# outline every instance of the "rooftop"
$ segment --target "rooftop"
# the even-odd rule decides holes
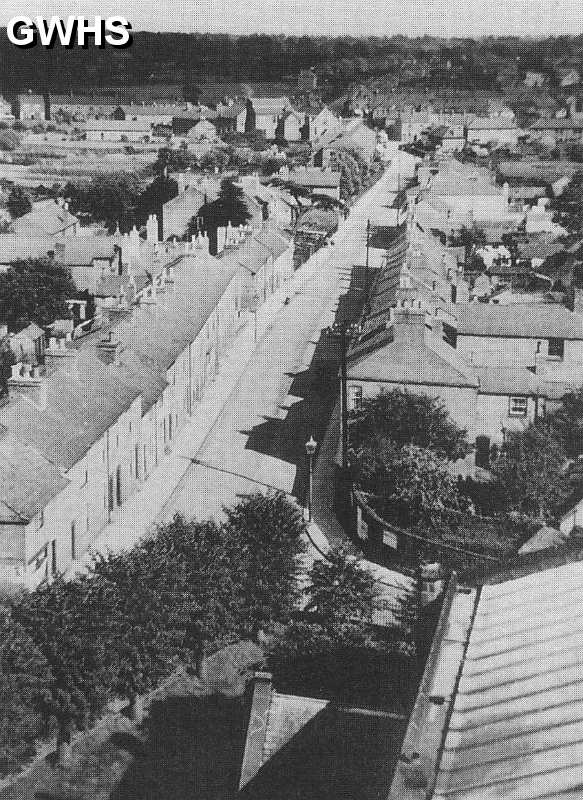
[[[457,319],[457,335],[535,338],[558,338],[583,340],[583,317],[570,311],[563,305],[556,303],[524,303],[505,305],[486,303],[473,303],[469,304],[459,304],[452,308],[452,312]]]
[[[477,798],[514,798],[518,800],[573,798],[580,796],[583,759],[581,731],[583,723],[583,685],[580,668],[580,650],[583,632],[578,611],[583,601],[583,564],[576,562],[501,583],[482,587],[476,609],[438,771],[433,800],[473,800]]]

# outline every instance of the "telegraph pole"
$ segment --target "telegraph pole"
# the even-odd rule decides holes
[[[365,278],[365,291],[369,290],[368,289],[369,279],[369,260],[370,238],[370,230],[371,228],[370,219],[367,220],[366,237],[366,255]]]

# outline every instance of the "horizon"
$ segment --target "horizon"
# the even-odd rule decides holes
[[[494,0],[488,8],[481,0],[468,0],[463,8],[448,0],[414,0],[405,8],[399,0],[353,0],[321,0],[317,8],[311,0],[288,0],[279,5],[276,16],[272,5],[265,0],[257,0],[251,5],[242,7],[231,0],[218,4],[205,0],[196,3],[188,0],[167,0],[162,15],[158,5],[151,0],[146,3],[130,0],[123,7],[111,0],[96,3],[89,0],[73,0],[57,5],[54,0],[38,0],[29,8],[19,10],[11,0],[0,0],[0,25],[5,26],[9,19],[21,13],[30,16],[66,16],[70,14],[92,16],[124,15],[136,32],[165,33],[212,33],[232,35],[270,34],[322,36],[387,37],[402,35],[413,39],[428,36],[440,38],[480,38],[488,36],[515,36],[526,39],[537,39],[561,35],[577,36],[583,33],[583,5],[569,0],[559,0],[549,7],[548,0]]]

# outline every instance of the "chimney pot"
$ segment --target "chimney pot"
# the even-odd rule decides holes
[[[11,365],[11,376],[12,378],[16,378],[20,377],[21,370],[22,366],[21,362],[18,362],[18,363]]]
[[[28,363],[23,363],[22,366],[22,377],[26,379],[29,379],[31,374],[31,365],[27,364]]]

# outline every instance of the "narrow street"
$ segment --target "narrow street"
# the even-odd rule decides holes
[[[358,201],[336,236],[322,267],[291,299],[290,303],[281,309],[259,343],[243,374],[201,447],[190,453],[186,443],[180,455],[193,461],[159,515],[158,522],[167,522],[176,513],[201,519],[220,516],[222,507],[236,502],[239,496],[256,491],[281,490],[301,499],[305,488],[305,461],[304,444],[312,434],[318,440],[325,432],[334,406],[336,387],[335,375],[326,373],[325,364],[320,372],[312,360],[322,329],[333,323],[340,296],[347,291],[354,265],[366,263],[366,222],[386,197],[386,188],[391,179],[389,170],[375,186]]]

